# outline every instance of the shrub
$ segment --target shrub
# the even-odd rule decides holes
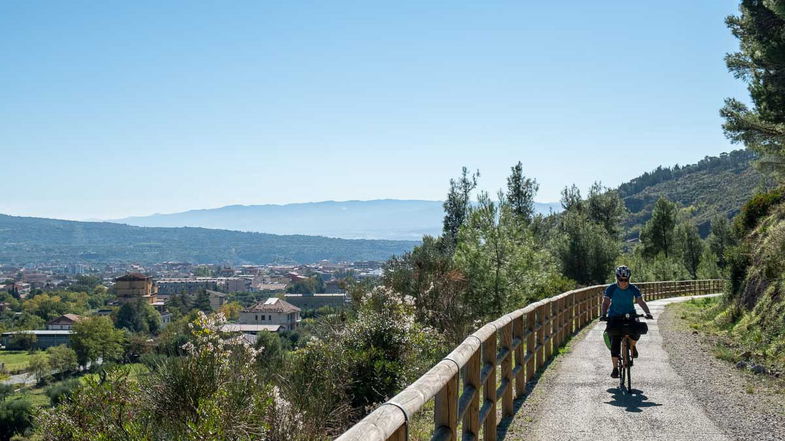
[[[45,389],[45,394],[50,400],[51,405],[55,406],[63,402],[63,400],[70,396],[81,384],[78,379],[71,379],[53,384]]]
[[[745,203],[735,221],[735,225],[740,237],[753,229],[754,229],[760,219],[767,215],[772,207],[782,201],[783,195],[783,189],[776,189],[769,192],[756,194],[746,203]]]
[[[7,400],[0,403],[0,441],[8,441],[15,435],[24,435],[32,428],[33,422],[33,408],[31,402],[25,399],[17,399],[13,400]]]

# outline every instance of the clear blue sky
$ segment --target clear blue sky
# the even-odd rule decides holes
[[[612,187],[657,166],[689,163],[734,148],[722,136],[718,111],[725,96],[747,97],[744,85],[727,73],[722,56],[738,46],[722,21],[737,10],[737,0],[584,1],[394,1],[47,1],[5,0],[0,3],[0,146],[3,174],[0,213],[75,219],[108,218],[229,205],[382,198],[443,199],[450,179],[465,165],[482,173],[481,187],[494,192],[503,186],[510,167],[521,159],[526,173],[540,181],[539,201],[557,201],[561,188],[574,182],[584,189],[597,179]]]

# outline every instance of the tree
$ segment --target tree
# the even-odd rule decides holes
[[[673,254],[675,243],[675,229],[677,221],[677,205],[661,196],[654,205],[651,218],[643,227],[641,231],[640,238],[644,247],[644,251],[647,256],[653,257],[660,253],[664,254],[666,258]]]
[[[477,179],[480,175],[478,170],[474,173],[470,174],[467,168],[463,166],[461,176],[457,181],[453,179],[450,180],[450,188],[446,199],[443,205],[445,213],[443,221],[443,243],[449,251],[453,250],[457,240],[458,231],[468,215],[471,199],[471,192],[477,187]]]
[[[259,353],[257,354],[256,361],[263,376],[267,378],[272,378],[274,374],[278,373],[284,361],[284,351],[281,342],[281,338],[277,333],[271,332],[262,332],[257,335],[257,340],[255,346]]]
[[[31,350],[35,348],[37,344],[37,336],[31,332],[19,331],[14,334],[10,341],[10,347],[14,349]]]
[[[517,216],[524,220],[527,224],[530,223],[534,214],[534,198],[539,188],[538,183],[534,180],[523,175],[523,167],[520,161],[512,168],[512,173],[507,179],[507,190],[506,199],[513,213]]]
[[[51,372],[51,368],[48,355],[44,352],[40,351],[31,356],[28,363],[30,373],[40,382],[48,378]]]
[[[449,342],[458,344],[464,337],[472,322],[473,318],[461,299],[464,294],[468,281],[465,275],[454,263],[451,252],[443,244],[443,239],[425,235],[422,243],[403,255],[394,257],[385,263],[382,280],[383,285],[398,293],[403,297],[413,299],[417,321],[438,330],[446,335]],[[371,288],[361,290],[352,297],[353,303],[358,303],[363,295]]]
[[[782,160],[785,156],[785,77],[782,73],[785,63],[781,54],[785,45],[785,8],[781,1],[742,0],[740,7],[741,15],[726,18],[726,22],[732,33],[740,42],[740,51],[726,56],[726,64],[730,72],[737,78],[743,80],[747,83],[753,105],[751,109],[737,99],[727,98],[720,114],[726,119],[723,128],[727,137],[733,142],[742,142],[750,149],[763,155],[764,159],[770,158],[768,163],[775,166],[773,170],[782,179],[785,164]]]
[[[725,255],[725,251],[736,243],[730,224],[725,216],[716,216],[711,223],[711,233],[707,239],[708,245],[710,249],[717,259],[717,263],[720,268],[725,268],[727,263]]]
[[[618,238],[621,230],[621,223],[627,211],[618,191],[603,187],[600,182],[595,182],[590,189],[588,196],[585,202],[589,219],[593,222],[603,226],[611,237]]]
[[[681,242],[682,252],[682,261],[685,267],[689,272],[693,279],[697,279],[698,270],[704,251],[704,246],[696,226],[690,223],[685,222],[678,226],[677,236]]]
[[[201,311],[205,313],[209,313],[212,312],[212,307],[210,303],[210,296],[206,289],[201,289],[198,293],[194,301],[193,306],[194,309]]]
[[[560,260],[564,275],[584,285],[604,283],[612,273],[615,261],[619,254],[619,244],[616,238],[612,237],[602,225],[593,222],[583,213],[574,209],[563,214],[553,248]]]
[[[566,187],[562,190],[561,194],[562,196],[560,202],[565,211],[583,211],[584,207],[583,200],[579,188],[574,184],[570,187]]]
[[[174,294],[169,300],[166,305],[168,311],[172,313],[175,318],[179,318],[184,315],[188,314],[192,310],[190,299],[186,295],[181,293],[182,294]]]
[[[549,253],[545,252],[534,239],[531,233],[507,203],[503,194],[499,194],[498,203],[493,202],[484,191],[470,210],[470,214],[460,231],[454,258],[456,266],[466,277],[468,285],[461,301],[473,319],[490,319],[520,307],[531,301],[538,299],[560,286],[563,281],[558,274],[556,262]]]
[[[145,301],[140,299],[135,301],[124,303],[117,312],[116,327],[122,329],[127,329],[133,332],[141,332],[147,334],[157,334],[160,328],[160,315],[150,304]]]
[[[235,320],[239,319],[239,313],[243,308],[241,304],[237,302],[229,302],[221,306],[219,310],[228,320]]]
[[[84,319],[74,324],[73,329],[73,333],[71,336],[72,346],[77,355],[78,361],[80,365],[85,366],[89,363],[94,363],[100,359],[104,362],[118,360],[122,357],[123,351],[123,344],[125,337],[123,331],[116,329],[110,319],[106,317],[97,316]]]
[[[323,279],[318,275],[306,278],[302,280],[299,280],[289,285],[286,290],[287,293],[306,294],[311,294],[324,292],[325,286]]]
[[[67,346],[63,345],[46,348],[46,352],[49,358],[49,365],[53,371],[61,373],[68,373],[74,371],[78,368],[78,362],[76,352]]]

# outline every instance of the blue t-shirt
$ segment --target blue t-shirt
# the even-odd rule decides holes
[[[612,303],[608,311],[608,316],[611,317],[622,316],[626,314],[632,314],[636,313],[634,304],[636,299],[641,297],[641,292],[635,285],[629,284],[628,289],[622,290],[616,283],[610,285],[606,288],[604,296],[610,298]]]

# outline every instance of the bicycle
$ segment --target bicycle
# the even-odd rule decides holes
[[[609,318],[608,320],[621,323],[620,327],[621,331],[620,334],[622,338],[620,355],[617,361],[617,368],[619,372],[619,388],[628,392],[632,390],[631,384],[632,370],[633,363],[631,353],[631,339],[630,334],[635,333],[644,334],[647,332],[632,332],[639,330],[633,329],[640,323],[638,318],[646,316],[643,314],[625,314],[625,316]],[[625,389],[625,382],[627,383]]]

